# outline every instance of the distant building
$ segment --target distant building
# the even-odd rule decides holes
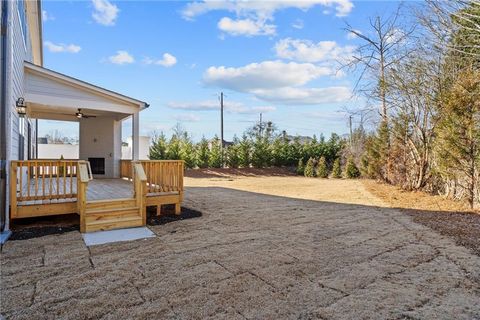
[[[48,139],[44,137],[39,137],[38,144],[38,159],[59,159],[62,157],[65,159],[79,159],[79,143],[48,143]],[[150,136],[139,136],[139,160],[148,160],[150,143]],[[124,142],[122,142],[121,153],[121,159],[132,159],[132,138],[130,137]]]

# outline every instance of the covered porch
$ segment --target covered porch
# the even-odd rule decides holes
[[[25,103],[29,119],[52,120],[74,122],[78,123],[79,133],[79,159],[89,161],[93,176],[97,178],[120,178],[120,161],[122,157],[122,123],[127,120],[132,120],[132,160],[139,159],[139,113],[148,107],[147,103],[123,95],[30,63],[25,63]]]
[[[35,159],[12,161],[10,169],[10,219],[74,213],[80,214],[80,231],[85,232],[146,225],[146,206],[157,206],[157,213],[161,214],[161,205],[166,204],[174,204],[178,213],[183,197],[183,170],[184,166],[182,161],[138,161],[139,149],[139,112],[148,107],[146,103],[29,63],[25,63],[25,101],[28,118],[79,122],[79,159],[53,160]],[[122,131],[122,121],[132,118],[132,160],[121,160]]]

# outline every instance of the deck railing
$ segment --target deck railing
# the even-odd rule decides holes
[[[11,194],[16,196],[16,201],[20,202],[24,201],[47,200],[63,199],[72,198],[76,198],[76,185],[75,181],[77,174],[77,165],[78,161],[72,160],[26,160],[22,161],[11,161],[11,168],[10,176],[11,186]]]
[[[184,164],[184,160],[140,160],[136,163],[141,163],[146,175],[147,183],[147,193],[172,192],[183,192]],[[122,178],[133,179],[132,161],[128,160],[121,160],[121,174]]]
[[[146,202],[147,184],[147,180],[145,172],[140,162],[133,162],[132,166],[132,170],[135,176],[134,183],[135,197],[137,205],[140,209],[141,214],[144,227],[146,224]]]
[[[87,161],[79,161],[77,168],[78,172],[77,185],[78,194],[77,201],[77,211],[80,216],[80,232],[84,233],[86,230],[86,210],[87,192],[88,182],[91,180],[89,175],[89,171],[88,167],[89,165]]]

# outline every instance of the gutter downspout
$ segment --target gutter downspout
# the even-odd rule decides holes
[[[6,196],[7,190],[7,140],[8,134],[7,130],[8,126],[7,115],[7,53],[7,40],[8,32],[7,28],[8,24],[8,1],[2,1],[1,8],[1,30],[0,53],[1,57],[0,64],[0,72],[1,76],[0,85],[0,243],[3,244],[8,238],[11,232],[8,230],[8,226],[6,221],[7,217],[7,200]]]

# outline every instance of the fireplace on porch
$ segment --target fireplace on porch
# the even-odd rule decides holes
[[[99,158],[97,157],[93,158],[89,157],[88,160],[90,163],[92,174],[97,174],[104,175],[105,173],[105,158]]]

